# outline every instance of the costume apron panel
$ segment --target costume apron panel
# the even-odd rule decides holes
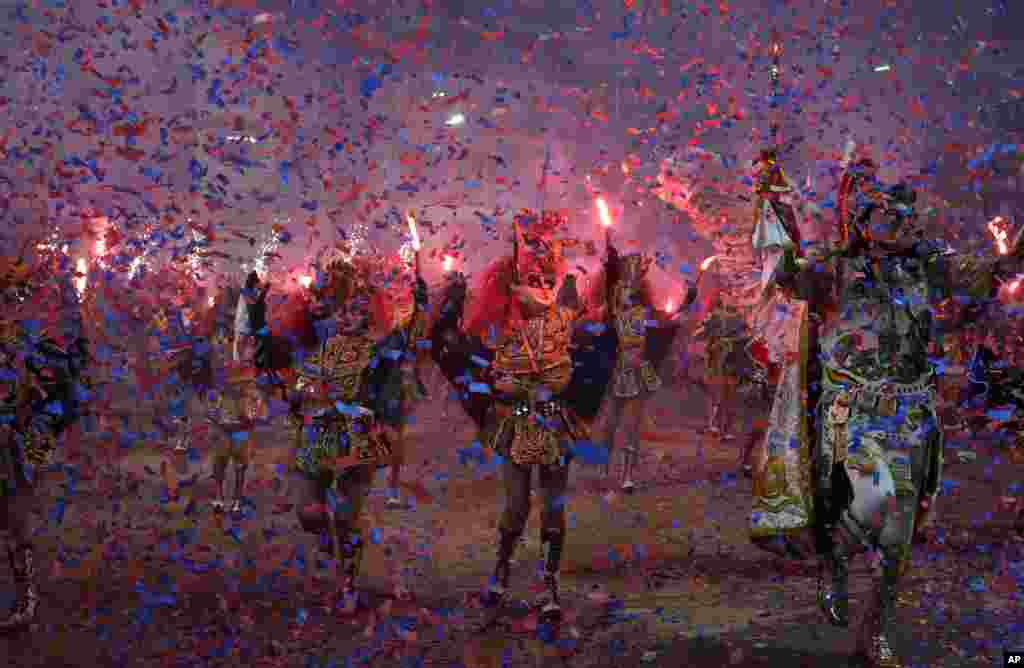
[[[811,445],[804,408],[806,401],[806,367],[808,352],[808,303],[776,293],[755,317],[755,332],[768,348],[771,362],[782,366],[773,391],[773,402],[765,437],[766,460],[759,462],[753,474],[753,495],[750,530],[752,538],[760,539],[785,536],[811,527],[813,520],[813,493],[811,477]]]

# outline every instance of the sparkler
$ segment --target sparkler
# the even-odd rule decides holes
[[[447,255],[443,257],[442,266],[445,273],[451,272],[453,268],[454,262],[454,257]]]
[[[311,276],[300,276],[298,280],[301,285],[306,289],[309,289],[312,283],[313,279]]]

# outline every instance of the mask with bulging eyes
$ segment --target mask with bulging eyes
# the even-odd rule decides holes
[[[554,304],[558,292],[559,282],[556,275],[543,273],[530,273],[525,278],[524,283],[513,286],[513,290],[522,305],[532,310],[549,308]]]
[[[339,334],[348,335],[356,335],[361,334],[367,331],[369,324],[369,318],[365,299],[358,298],[349,301],[336,311],[335,318]]]

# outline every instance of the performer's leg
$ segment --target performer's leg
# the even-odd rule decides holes
[[[739,463],[739,468],[741,468],[744,476],[751,477],[754,466],[756,448],[763,446],[766,432],[763,428],[754,427],[748,436],[743,449]]]
[[[878,542],[882,558],[880,578],[860,630],[858,650],[872,665],[884,668],[899,668],[902,664],[891,649],[889,641],[902,572],[909,557],[916,509],[923,487],[927,464],[927,446],[917,442],[909,452],[896,450],[885,452],[895,484],[896,494],[890,497],[883,517]]]
[[[736,394],[736,390],[735,379],[731,376],[727,376],[723,379],[722,392],[723,395],[720,404],[720,409],[719,416],[721,421],[719,427],[721,430],[723,440],[731,440],[735,438],[732,432],[735,428]]]
[[[401,478],[401,472],[405,462],[405,452],[407,443],[408,429],[404,421],[397,431],[397,437],[392,445],[393,453],[394,457],[389,470],[389,484],[387,504],[390,507],[400,507],[402,503],[400,490]]]
[[[38,498],[33,485],[23,478],[7,481],[0,505],[0,528],[4,534],[8,557],[16,589],[13,609],[0,623],[0,632],[23,629],[35,619],[39,603],[35,558],[29,525],[31,514],[37,510]]]
[[[623,415],[626,405],[626,400],[616,397],[612,397],[610,403],[609,412],[607,420],[605,442],[608,454],[608,457],[605,469],[605,476],[610,475],[613,457],[615,452],[616,438],[622,421]]]
[[[250,454],[251,446],[248,438],[243,442],[235,445],[234,451],[232,453],[235,465],[235,485],[234,500],[232,508],[232,512],[237,514],[241,512],[241,503],[244,495],[246,475],[250,461]]]
[[[214,453],[213,462],[213,476],[217,490],[212,506],[215,512],[222,512],[225,507],[225,486],[227,469],[228,463],[231,458],[231,442],[230,438],[226,438],[224,443],[221,444]]]
[[[505,507],[499,523],[498,549],[497,560],[487,602],[493,605],[498,603],[503,599],[509,585],[512,558],[526,525],[530,511],[530,493],[532,474],[532,467],[519,465],[507,458],[503,461],[503,473],[505,493]]]
[[[625,443],[623,449],[623,456],[624,464],[623,471],[622,490],[627,493],[631,493],[635,490],[634,473],[639,458],[641,429],[646,401],[646,397],[640,397],[624,401],[625,407],[624,411]]]
[[[543,616],[560,616],[561,611],[558,584],[558,579],[564,546],[566,529],[566,512],[569,466],[567,462],[561,465],[539,467],[539,485],[541,489],[543,504],[541,519],[541,540],[543,548],[543,575],[546,595],[541,602],[541,612]]]
[[[843,529],[836,529],[831,544],[831,550],[819,564],[818,603],[828,621],[835,626],[846,628],[849,622],[849,591],[848,587],[850,552],[848,544],[843,536],[839,535]],[[824,569],[826,563],[831,574],[831,587],[827,588],[824,583]]]
[[[365,538],[363,534],[361,523],[366,501],[374,479],[375,468],[371,466],[358,466],[347,470],[341,475],[336,486],[338,495],[335,522],[336,534],[341,542],[341,561],[339,565],[340,586],[343,597],[341,604],[342,612],[353,612],[357,606],[356,593],[356,586],[365,549]]]

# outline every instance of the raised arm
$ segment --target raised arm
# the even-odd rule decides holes
[[[1001,284],[1013,276],[1024,271],[1024,248],[1019,237],[1010,252],[1004,255],[981,256],[973,254],[946,252],[934,247],[926,248],[921,244],[921,250],[927,253],[926,262],[930,284],[940,292],[941,298],[953,297],[970,299],[976,301],[986,301],[994,298]]]

